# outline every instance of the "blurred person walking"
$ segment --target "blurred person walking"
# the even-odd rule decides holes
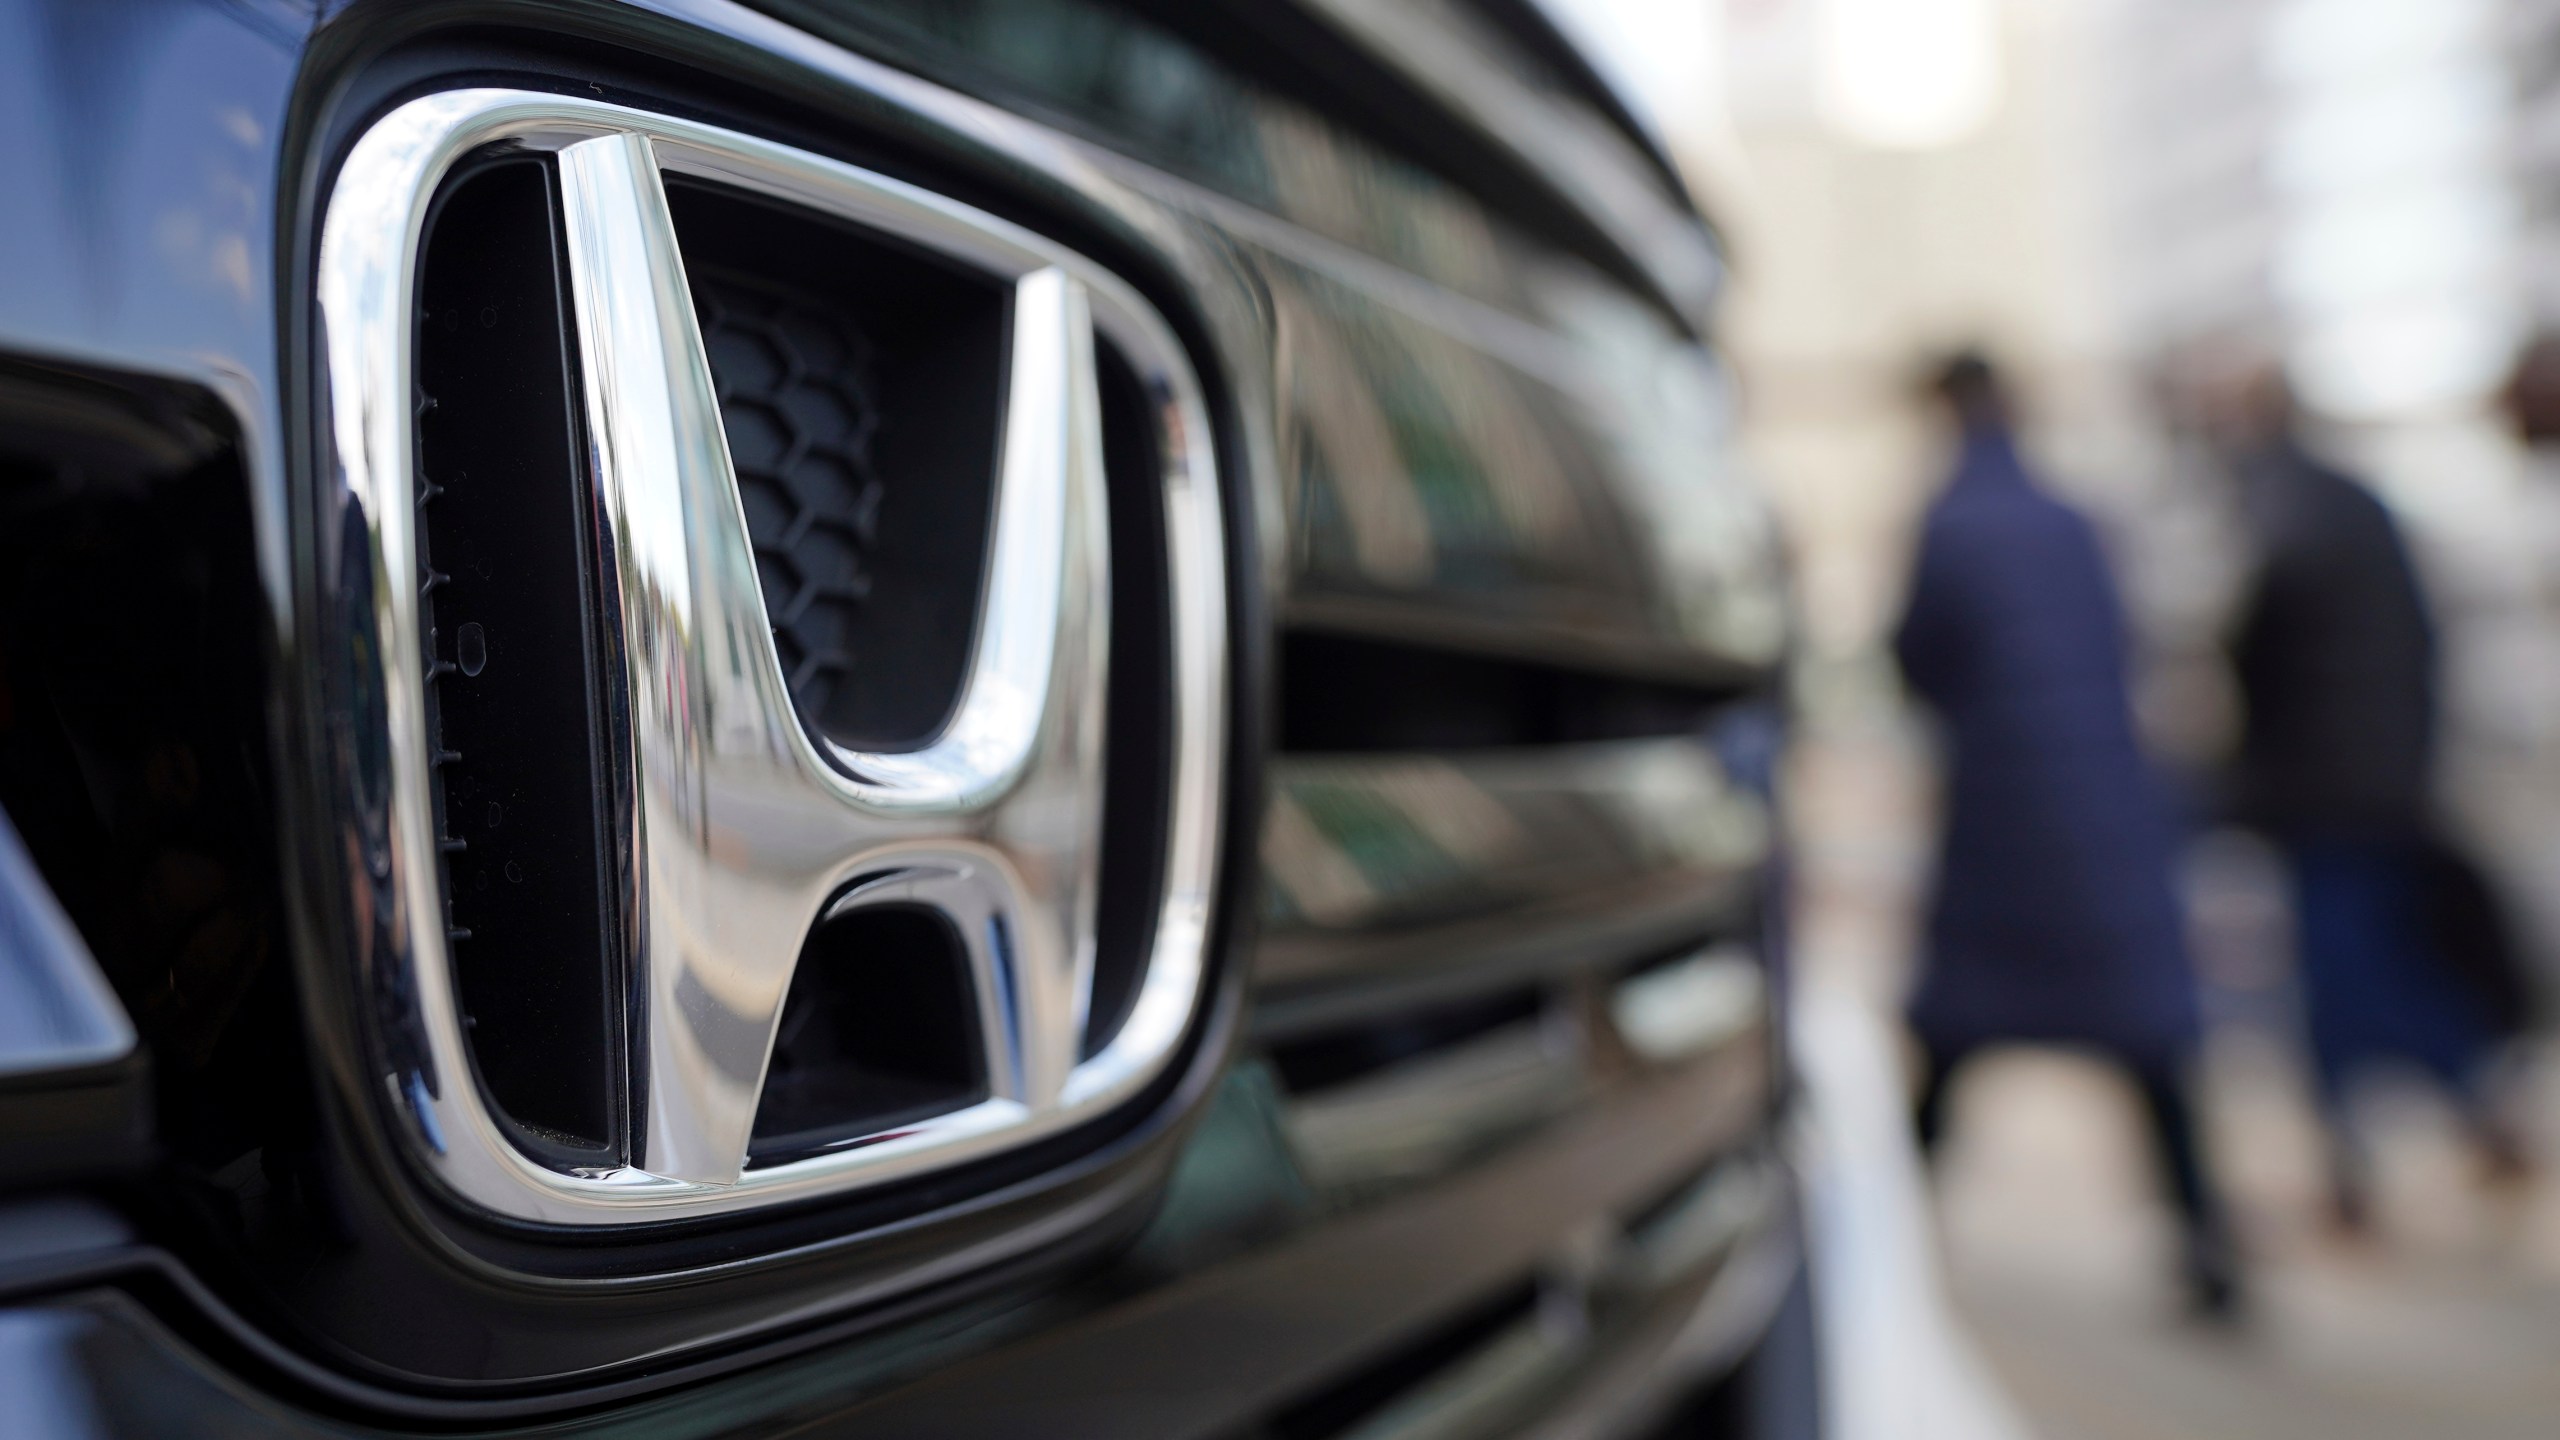
[[[2334,1218],[2351,1231],[2370,1225],[2370,1168],[2346,1109],[2351,1082],[2378,1063],[2410,1062],[2435,1077],[2457,1098],[2492,1162],[2510,1171],[2521,1162],[2481,1087],[2499,1031],[2479,985],[2466,978],[2445,940],[2463,927],[2449,910],[2491,905],[2473,867],[2440,837],[2431,820],[2432,775],[2438,728],[2438,632],[2402,533],[2389,511],[2362,483],[2316,458],[2301,440],[2298,410],[2280,367],[2269,357],[2241,357],[2199,377],[2199,419],[2236,480],[2257,556],[2230,647],[2244,710],[2232,795],[2236,817],[2276,842],[2290,869],[2306,1030],[2328,1138]]]
[[[2180,1275],[2193,1308],[2210,1318],[2232,1315],[2238,1304],[2238,1265],[2221,1203],[2209,1174],[2186,1084],[2200,1029],[2194,980],[2171,878],[2174,838],[2164,790],[2136,740],[2126,691],[2127,637],[2117,593],[2094,530],[2080,513],[2043,490],[2017,454],[1999,381],[1986,360],[1966,354],[1944,364],[1933,390],[1961,436],[1952,474],[1927,514],[1896,652],[1907,681],[1941,718],[1948,746],[1945,820],[1922,971],[1907,1014],[1927,1060],[1916,1120],[1922,1146],[1934,1153],[1943,1132],[1948,1085],[1968,1058],[1995,1044],[2069,1045],[2113,1061],[2134,1081],[2183,1235]]]

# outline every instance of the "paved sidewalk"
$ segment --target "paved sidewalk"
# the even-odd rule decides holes
[[[2547,1193],[2493,1200],[2481,1194],[2443,1119],[2413,1101],[2375,1119],[2393,1175],[2374,1240],[2342,1242],[2320,1224],[2311,1135],[2276,1056],[2245,1053],[2216,1065],[2210,1089],[2217,1152],[2225,1157],[2257,1274],[2251,1323],[2235,1333],[2199,1327],[2178,1317],[2162,1272],[2171,1237],[2145,1165],[2130,1099],[2102,1069],[2059,1058],[2020,1056],[1985,1067],[1958,1098],[1957,1129],[1939,1189],[1948,1267],[1959,1310],[2042,1440],[2528,1440],[2560,1436],[2560,1269],[2550,1253],[2554,1198]]]
[[[2207,1125],[2254,1265],[2255,1313],[2240,1332],[2203,1331],[2180,1319],[2165,1274],[2172,1233],[2155,1191],[2131,1096],[2101,1067],[2032,1052],[1988,1057],[1958,1082],[1949,1144],[1934,1184],[1924,1183],[1908,1141],[1900,1044],[1890,1022],[1927,857],[1924,789],[1910,747],[1881,731],[1808,747],[1792,776],[1801,843],[1796,1034],[1813,1116],[1806,1145],[1819,1299],[1824,1302],[1832,1440],[2552,1440],[2560,1435],[2560,1184],[2505,1198],[2484,1195],[2443,1111],[2421,1093],[2381,1093],[2363,1114],[2381,1172],[2377,1238],[2343,1244],[2321,1225],[2319,1152],[2296,1070],[2273,1040],[2231,1031],[2216,1043],[2204,1085]],[[2560,1159],[2560,1045],[2543,1062],[2541,1154]]]
[[[1823,1348],[1824,1414],[1828,1440],[2026,1440],[2027,1433],[1953,1311],[1942,1277],[1923,1181],[1908,1135],[1901,1080],[1893,1064],[1890,1034],[1864,998],[1841,984],[1815,984],[1798,993],[1792,1029],[1805,1100],[1800,1163],[1805,1182],[1816,1307]]]

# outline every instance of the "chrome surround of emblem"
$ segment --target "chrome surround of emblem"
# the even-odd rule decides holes
[[[1177,341],[1145,300],[1091,262],[1012,224],[891,179],[733,132],[570,97],[470,89],[409,101],[362,136],[341,171],[321,234],[318,292],[338,498],[362,517],[373,635],[389,733],[389,881],[399,953],[372,956],[412,1007],[384,1084],[425,1165],[462,1198],[508,1217],[571,1224],[617,1224],[767,1204],[938,1169],[1053,1133],[1134,1094],[1168,1063],[1200,1002],[1220,825],[1225,660],[1223,531],[1202,396]],[[413,286],[426,210],[439,179],[463,156],[497,143],[555,155],[590,451],[628,682],[634,797],[630,831],[641,1001],[634,1083],[644,1098],[640,1152],[628,1168],[573,1174],[547,1168],[512,1145],[472,1078],[444,934],[426,735],[414,523]],[[775,652],[661,173],[752,191],[923,244],[1012,286],[1012,335],[988,572],[970,666],[955,715],[938,740],[911,754],[853,752],[811,735],[794,713]],[[989,1061],[987,1099],[805,1160],[749,1169],[744,1162],[765,1064],[803,938],[821,913],[894,900],[940,908],[965,938]],[[1130,1015],[1100,1053],[1080,1059],[1091,973],[1110,592],[1093,343],[1097,329],[1142,372],[1166,436],[1163,482],[1173,636],[1170,847],[1154,945]]]

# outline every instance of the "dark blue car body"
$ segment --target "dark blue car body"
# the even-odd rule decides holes
[[[524,0],[0,0],[0,698],[0,1081],[0,1427],[23,1436],[446,1433],[955,1436],[1810,1435],[1806,1294],[1788,1163],[1773,881],[1784,827],[1767,779],[1785,627],[1770,527],[1729,451],[1728,382],[1706,326],[1722,254],[1656,147],[1534,5],[1104,4],[1094,0]],[[1205,385],[1228,523],[1225,838],[1206,999],[1167,1078],[1100,1124],[1011,1162],[738,1223],[595,1235],[490,1217],[442,1192],[389,1134],[360,873],[370,841],[346,805],[385,765],[337,666],[352,640],[319,481],[329,462],[314,276],[324,203],[355,138],[404,100],[476,85],[594,98],[765,137],[952,196],[1093,256],[1163,313]]]

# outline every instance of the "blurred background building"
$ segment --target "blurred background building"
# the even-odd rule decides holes
[[[1793,780],[1805,854],[1801,945],[1808,978],[1893,1013],[1933,835],[1928,733],[1902,699],[1883,642],[1900,604],[1912,527],[1945,462],[1914,384],[1927,357],[1978,343],[2016,376],[2028,441],[2053,483],[2100,521],[2137,630],[2139,720],[2157,754],[2200,793],[2233,738],[2238,706],[2220,654],[2248,563],[2231,489],[2169,431],[2157,405],[2163,376],[2200,342],[2247,335],[2281,350],[2328,454],[2373,482],[2412,540],[2444,637],[2443,811],[2511,902],[2545,993],[2560,991],[2560,468],[2513,437],[2499,402],[2518,347],[2560,316],[2560,0],[1556,0],[1652,111],[1729,237],[1736,277],[1721,322],[1741,368],[1747,453],[1788,525],[1802,606],[1801,740]],[[1957,1105],[1975,1114],[1936,1187],[1953,1293],[2032,1432],[2061,1437],[2560,1434],[2560,1199],[2483,1190],[2440,1098],[2389,1083],[2359,1103],[2387,1175],[2378,1238],[2352,1246],[2323,1230],[2280,888],[2271,859],[2243,837],[2198,826],[2188,896],[2216,1015],[2207,1094],[2215,1138],[2265,1279],[2258,1323],[2241,1344],[2176,1329],[2148,1264],[2165,1231],[2139,1158],[2130,1102],[2106,1077],[2059,1057],[2018,1057],[1979,1077]],[[2524,1047],[2513,1086],[2548,1174],[2560,1109],[2548,1047]]]

